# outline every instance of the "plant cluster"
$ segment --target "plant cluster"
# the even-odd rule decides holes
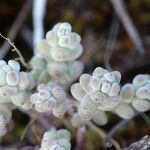
[[[70,142],[71,136],[69,131],[65,129],[61,129],[57,131],[58,130],[52,129],[44,133],[43,138],[41,144],[41,146],[40,150],[69,150],[71,149],[71,145]]]
[[[81,37],[76,33],[71,31],[72,29],[70,24],[65,22],[66,23],[59,23],[54,26],[52,30],[48,31],[46,34],[46,39],[44,39],[37,43],[36,48],[38,54],[42,56],[42,58],[35,56],[31,61],[32,68],[32,72],[35,77],[39,83],[41,82],[48,81],[52,81],[64,86],[68,86],[69,85],[75,80],[76,80],[83,70],[83,66],[82,62],[75,60],[79,58],[83,51],[82,45],[80,44],[81,40]]]
[[[8,124],[11,120],[12,110],[17,109],[22,109],[25,111],[32,110],[36,110],[37,113],[50,113],[52,112],[55,117],[61,118],[69,108],[70,101],[67,89],[78,77],[80,83],[76,83],[71,86],[71,94],[78,102],[76,106],[77,110],[72,114],[71,122],[73,127],[79,127],[84,126],[90,120],[101,126],[107,124],[108,120],[106,112],[112,112],[124,119],[129,119],[133,117],[136,111],[143,112],[150,110],[150,75],[146,74],[142,74],[138,75],[134,78],[132,83],[128,83],[122,86],[120,85],[121,75],[120,71],[109,71],[98,66],[93,72],[92,75],[88,74],[82,74],[83,70],[83,65],[81,61],[76,60],[82,54],[83,50],[80,36],[76,33],[72,31],[72,26],[68,23],[65,22],[56,24],[53,29],[46,33],[46,38],[36,44],[36,54],[30,59],[31,71],[20,71],[20,66],[18,62],[14,60],[9,60],[7,64],[4,60],[0,60],[0,136],[4,136],[8,130]],[[65,129],[57,130],[53,129],[44,133],[40,150],[70,150],[71,146],[70,142],[71,136],[69,132]]]

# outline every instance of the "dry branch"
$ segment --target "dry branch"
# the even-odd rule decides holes
[[[19,30],[23,23],[26,17],[30,11],[32,4],[32,0],[28,0],[23,7],[19,13],[10,29],[10,30],[7,36],[9,40],[13,42],[14,41],[16,36],[19,31]],[[10,47],[10,46],[6,40],[0,48],[0,58],[6,57],[5,56],[7,53]]]
[[[110,0],[110,1],[112,4],[115,10],[117,15],[122,23],[129,36],[135,47],[139,52],[139,53],[143,54],[144,53],[144,49],[142,41],[138,32],[132,21],[132,20],[127,11],[125,7],[125,3],[124,5],[123,0]]]

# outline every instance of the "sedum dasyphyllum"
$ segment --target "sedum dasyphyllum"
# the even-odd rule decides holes
[[[20,71],[20,66],[18,62],[14,60],[9,60],[7,65],[7,63],[3,60],[0,60],[0,136],[3,136],[7,131],[7,125],[8,123],[11,119],[11,111],[16,108],[19,107],[23,109],[30,109],[32,106],[30,104],[29,98],[30,92],[34,86],[34,80],[32,74],[27,72]]]
[[[66,22],[62,23],[59,23],[55,25],[52,29],[46,33],[46,38],[41,41],[37,43],[36,47],[37,53],[41,54],[42,58],[34,58],[38,56],[36,56],[32,59],[31,60],[31,64],[33,69],[32,72],[33,74],[36,78],[40,84],[42,80],[50,80],[65,86],[71,83],[79,77],[83,70],[83,64],[75,59],[79,58],[83,51],[82,45],[80,44],[81,40],[81,38],[77,33],[73,32],[72,33],[72,28],[70,24]],[[37,63],[40,64],[41,65],[35,65],[37,61]],[[41,61],[38,63],[38,60]],[[48,79],[48,75],[49,75],[49,79]]]
[[[52,129],[44,133],[43,138],[41,144],[41,146],[40,150],[69,150],[71,149],[71,145],[70,142],[71,136],[69,131],[65,129],[61,129],[57,131],[58,130]]]
[[[47,70],[47,64],[44,58],[40,57],[33,56],[31,60],[30,59],[30,63],[32,67],[31,73],[36,81],[37,86],[38,84],[39,83],[45,83],[50,80],[50,77]]]
[[[20,71],[20,65],[15,60],[9,60],[7,64],[4,60],[0,60],[0,137],[6,134],[7,130],[7,126],[11,119],[12,109],[19,107],[27,110],[33,107],[37,112],[44,113],[48,113],[52,112],[55,117],[61,118],[65,113],[67,111],[69,102],[67,98],[67,93],[63,90],[80,76],[79,83],[72,84],[71,91],[74,98],[78,100],[79,103],[77,112],[72,117],[71,122],[74,127],[79,127],[84,125],[90,120],[99,125],[104,125],[109,121],[106,115],[106,111],[110,111],[115,113],[122,118],[128,119],[134,116],[134,110],[142,112],[148,111],[150,108],[150,75],[137,75],[133,80],[132,84],[128,83],[120,88],[121,73],[117,71],[112,71],[110,72],[98,66],[94,71],[92,75],[86,74],[79,75],[83,72],[83,64],[77,60],[83,52],[80,36],[72,31],[71,25],[65,22],[56,24],[46,35],[46,38],[36,44],[36,52],[42,56],[33,56],[30,62],[32,68],[30,72],[26,72]],[[71,150],[70,139],[70,134],[65,128],[58,131],[54,129],[46,132],[43,137],[40,150]],[[36,86],[37,86],[37,90],[35,93],[31,93]]]
[[[149,110],[150,108],[150,75],[146,74],[140,74],[136,76],[135,76],[132,82],[132,84],[130,83],[125,84],[121,89],[120,94],[121,101],[122,101],[120,105],[116,107],[116,112],[118,115],[122,115],[122,117],[127,119],[132,117],[134,114],[134,109],[140,112],[144,112]],[[124,111],[125,112],[126,112],[126,115],[124,115],[125,113],[120,113]]]
[[[71,121],[73,126],[79,127],[80,126],[84,125],[87,121],[92,120],[99,125],[103,125],[107,123],[107,117],[105,113],[105,111],[110,111],[115,113],[119,116],[124,119],[129,119],[133,117],[135,113],[134,109],[135,110],[142,112],[146,111],[150,109],[150,76],[148,75],[137,75],[133,80],[132,84],[125,84],[120,90],[120,86],[121,74],[117,71],[108,72],[108,71],[100,67],[97,67],[94,71],[92,75],[86,74],[81,75],[79,79],[79,83],[74,84],[71,88],[71,92],[75,99],[79,100],[78,112],[73,116]]]
[[[0,60],[0,103],[10,103],[18,107],[24,107],[24,105],[28,100],[28,94],[30,90],[34,87],[34,81],[33,77],[31,73],[27,72],[20,71],[20,66],[18,62],[14,60],[10,60],[9,59],[8,64],[3,60]]]
[[[49,112],[53,111],[54,116],[60,118],[63,116],[66,111],[68,107],[68,99],[66,97],[67,94],[66,93],[61,87],[56,85],[57,84],[50,83],[52,84],[48,83],[50,84],[42,84],[38,85],[37,90],[39,90],[35,93],[31,95],[30,100],[33,105],[36,111],[41,112]]]
[[[118,71],[114,71],[110,72],[100,67],[97,67],[94,71],[92,75],[86,74],[81,75],[79,79],[79,83],[72,85],[71,90],[72,95],[79,101],[79,105],[77,114],[74,115],[71,121],[75,127],[78,123],[76,122],[76,125],[73,123],[77,120],[78,120],[79,124],[83,125],[83,119],[86,123],[86,121],[92,120],[99,125],[103,125],[107,123],[107,117],[105,113],[105,111],[112,111],[120,102],[119,95],[120,87],[119,82],[120,84],[121,75]]]

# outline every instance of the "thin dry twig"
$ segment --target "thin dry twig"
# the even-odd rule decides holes
[[[0,36],[4,39],[13,47],[12,51],[14,51],[18,54],[19,58],[18,58],[21,62],[25,68],[30,69],[31,69],[31,66],[27,63],[25,61],[22,55],[18,49],[14,44],[14,43],[11,42],[10,39],[9,39],[5,37],[0,33]]]
[[[41,141],[41,140],[38,134],[37,135],[37,131],[34,125],[33,125],[31,129],[32,132],[38,143],[42,142]]]
[[[125,3],[124,5],[123,0],[110,0],[110,1],[112,4],[116,12],[116,13],[121,21],[129,36],[135,47],[139,52],[141,54],[145,53],[144,52],[144,49],[142,41],[138,32],[131,19],[125,7]]]
[[[130,119],[133,119],[138,116],[140,115],[147,124],[150,125],[150,119],[145,113],[141,113],[137,112],[133,117],[133,118],[126,120],[122,120],[115,125],[107,134],[106,140],[107,139],[114,137],[113,136],[117,131],[119,129],[124,126],[132,120]]]
[[[93,123],[89,121],[87,124],[88,126],[98,133],[103,140],[105,140],[107,136],[105,132],[101,129],[95,125]],[[116,149],[117,150],[121,150],[121,148],[118,142],[112,138],[110,138],[109,141],[112,145],[113,144]],[[107,144],[107,143],[106,142],[106,144]]]
[[[106,40],[102,37],[97,37],[92,33],[87,33],[89,34],[85,35],[83,42],[84,52],[82,56],[80,57],[80,61],[82,61],[85,65],[89,65],[88,64],[91,60],[92,57],[95,56],[96,53],[106,44]]]
[[[32,0],[30,0],[26,1],[26,2],[16,18],[13,24],[10,29],[9,33],[8,33],[7,37],[13,42],[17,34],[25,19],[29,13],[32,6]],[[10,46],[7,42],[6,40],[1,47],[0,50],[0,56],[1,58],[5,57],[5,56],[7,53],[10,47]]]
[[[114,134],[115,134],[117,130],[121,128],[123,126],[127,124],[130,120],[131,119],[127,120],[122,120],[115,125],[108,133],[106,139],[112,138]]]
[[[76,146],[75,150],[82,150],[83,148],[84,134],[86,130],[85,127],[82,127],[78,129],[76,137]]]
[[[23,140],[28,129],[32,126],[35,121],[35,118],[32,118],[28,124],[23,131],[20,138],[21,142]]]

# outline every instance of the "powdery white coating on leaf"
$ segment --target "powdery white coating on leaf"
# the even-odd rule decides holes
[[[136,92],[136,94],[135,94],[137,98],[142,99],[148,99],[150,96],[150,83],[148,86],[148,84],[144,86],[139,88]]]
[[[71,92],[74,98],[76,98],[79,102],[78,111],[77,115],[76,113],[77,118],[81,118],[85,120],[84,122],[94,119],[96,123],[96,117],[95,118],[96,112],[95,114],[96,111],[100,112],[102,111],[104,115],[104,111],[113,111],[121,102],[121,100],[119,96],[120,88],[120,87],[119,83],[121,78],[121,74],[117,71],[114,71],[110,72],[100,67],[97,67],[94,71],[92,75],[86,74],[81,75],[79,79],[79,83],[74,84],[71,88]],[[102,124],[105,124],[107,121],[106,113],[103,117],[104,121],[100,122],[100,120],[97,121],[98,122]],[[82,121],[81,123],[78,124],[82,124]],[[73,121],[75,120],[73,119],[72,119]],[[76,126],[78,126],[77,123]]]
[[[81,101],[85,94],[86,94],[85,91],[84,91],[79,83],[75,83],[77,84],[73,84],[71,87],[71,94],[79,101]]]
[[[47,69],[52,81],[60,85],[65,87],[71,85],[69,84],[76,80],[83,71],[84,66],[82,65],[84,64],[79,61],[74,61],[67,63],[69,62],[63,62],[49,61],[47,67]]]
[[[58,130],[57,133],[58,137],[57,135],[56,138],[67,138],[65,139],[69,140],[71,139],[71,135],[69,131],[65,129],[60,129],[62,130]]]
[[[19,80],[19,76],[18,72],[13,71],[9,71],[8,73],[7,71],[6,80],[7,84],[11,86],[16,86],[18,84]]]
[[[73,50],[75,51],[71,51],[68,49],[66,49],[62,47],[55,47],[51,48],[50,54],[54,60],[59,62],[70,61],[74,60],[81,56],[81,55],[83,51],[83,49],[81,45],[79,45]]]
[[[17,61],[13,60],[9,60],[8,63],[8,64],[12,70],[16,71],[17,72],[21,71],[20,70],[20,65]]]
[[[101,67],[97,67],[93,72],[93,76],[98,76],[100,78],[106,73],[107,73],[109,72]]]
[[[44,39],[42,40],[36,44],[36,50],[39,51],[40,54],[47,59],[49,59],[49,57],[50,57],[48,52],[50,48],[46,40]]]
[[[150,108],[150,103],[148,101],[139,99],[134,99],[132,102],[133,107],[138,111],[143,112],[148,111]]]
[[[60,23],[55,25],[53,28],[56,32],[57,30],[57,36],[60,37],[61,37],[70,33],[71,33],[72,28],[70,24],[66,22],[62,23]],[[56,26],[56,27],[55,28],[55,26]]]
[[[79,79],[79,82],[81,86],[86,92],[90,92],[91,88],[90,85],[91,75],[87,74],[82,74]]]
[[[26,103],[27,99],[28,101],[28,96],[26,92],[24,91],[22,92],[21,92],[13,96],[12,97],[11,99],[14,104],[19,107],[20,106],[21,106]]]
[[[43,138],[41,144],[41,146],[40,150],[70,150],[71,148],[70,139],[70,135],[69,131],[68,131],[65,129],[55,130],[51,129],[53,130],[50,130],[44,133]]]
[[[39,97],[37,96],[39,95],[34,95],[30,100],[32,104],[33,103],[35,110],[39,112],[48,112],[52,111],[55,106],[56,106],[57,102],[55,98],[51,97],[47,99],[42,99]],[[36,99],[34,99],[34,96],[35,96]]]
[[[30,85],[31,84],[35,81],[30,80],[29,74],[25,72],[20,72],[19,75],[19,81],[18,86],[19,90],[23,90],[27,89]]]
[[[42,71],[38,79],[38,83],[47,83],[50,79],[50,77],[46,69]]]
[[[54,116],[61,118],[64,114],[66,111],[68,107],[68,99],[66,97],[66,93],[61,87],[56,85],[57,84],[50,83],[48,84],[42,84],[38,85],[37,90],[38,88],[38,92],[33,93],[30,97],[30,101],[35,109],[36,111],[41,112],[53,112]]]
[[[104,74],[104,78],[108,80],[110,82],[114,82],[115,78],[115,76],[113,75],[114,74],[109,72]]]
[[[59,139],[55,141],[59,146],[60,144],[61,150],[70,150],[71,148],[71,146],[70,141],[65,138],[61,138],[63,139]]]
[[[133,80],[132,84],[125,84],[121,89],[120,96],[123,102],[128,103],[130,103],[132,107],[138,111],[143,112],[148,111],[150,108],[150,101],[149,103],[150,95],[150,81],[149,83],[150,76],[147,74],[140,74],[136,76],[135,77]]]
[[[49,99],[51,97],[51,93],[50,93],[46,90],[40,90],[38,94],[37,95],[38,98],[42,101],[46,100],[44,99]]]
[[[103,93],[95,91],[94,91],[90,93],[90,96],[93,101],[98,104],[102,103],[106,98],[106,97]]]
[[[0,67],[3,67],[1,66],[6,65],[6,62],[4,60],[0,60]]]
[[[52,150],[63,150],[58,144],[56,144],[54,145],[49,149]]]
[[[53,46],[57,46],[58,44],[58,39],[56,31],[50,30],[52,31],[47,32],[46,35],[46,40],[48,44],[49,45],[53,47]]]
[[[150,77],[150,76],[145,74],[141,74],[136,76],[135,76],[133,80],[133,85],[136,87],[142,86],[143,85],[147,82]]]
[[[6,73],[11,71],[10,65],[9,67],[7,64],[0,67],[6,72]]]
[[[117,96],[120,90],[120,85],[118,83],[114,82],[111,87],[109,92],[108,95],[112,97],[115,96]]]
[[[97,109],[105,111],[109,111],[113,110],[116,106],[120,104],[121,101],[120,101],[119,97],[108,97],[108,98],[101,102],[99,106],[98,105]]]
[[[54,98],[50,98],[49,100],[43,102],[43,101],[40,102],[35,104],[34,107],[36,111],[41,112],[49,112],[53,110],[53,109],[56,105],[56,100]]]
[[[54,26],[52,30],[48,31],[46,34],[46,40],[42,40],[41,42],[37,44],[37,51],[41,53],[46,60],[50,60],[52,59],[55,61],[61,62],[68,61],[72,61],[78,58],[82,54],[83,50],[83,49],[80,43],[81,42],[81,38],[80,37],[77,33],[71,32],[71,26],[69,23],[65,22],[63,23],[59,23]]]
[[[81,42],[81,38],[77,33],[73,32],[70,24],[66,22],[62,22],[55,25],[51,30],[46,33],[46,39],[44,39],[38,43],[37,42],[36,48],[37,52],[41,54],[44,60],[46,60],[46,68],[40,68],[40,69],[34,66],[32,72],[38,83],[46,83],[47,81],[48,80],[56,83],[60,85],[65,87],[69,87],[72,82],[76,80],[83,71],[83,65],[84,64],[79,61],[75,61],[76,59],[80,57],[83,51],[83,48],[80,42]]]
[[[74,61],[69,63],[68,64],[68,71],[67,69],[68,74],[72,80],[73,81],[77,79],[81,74],[83,72],[84,66],[82,62],[78,61]]]
[[[60,78],[67,70],[67,65],[64,63],[55,62],[53,61],[54,62],[49,62],[47,66],[48,73],[54,78]]]
[[[119,84],[121,76],[119,72],[117,71],[108,72],[108,71],[100,67],[97,67],[94,71],[92,77],[91,81],[90,79],[90,84],[93,90],[95,90],[103,93],[109,97],[111,97],[118,96],[120,90],[120,86]]]
[[[109,83],[104,83],[103,85],[102,83],[101,90],[102,92],[106,94],[107,93],[109,92],[111,87]]]
[[[91,95],[90,94],[86,94],[83,98],[80,104],[80,106],[81,106],[86,109],[94,112],[96,107],[97,107],[97,104],[91,99]]]
[[[30,110],[33,106],[34,105],[30,102],[29,97],[28,100],[20,107],[25,110]]]
[[[65,101],[58,103],[57,104],[55,108],[54,106],[53,112],[54,116],[60,118],[62,118],[66,111],[67,111],[68,105],[68,100],[66,99]]]
[[[0,69],[0,86],[2,86],[6,84],[6,72],[2,69]]]
[[[96,110],[93,118],[92,119],[94,122],[95,123],[98,125],[103,126],[101,125],[106,125],[108,121],[108,120],[107,116],[105,112],[100,110]]]
[[[91,88],[94,90],[99,90],[100,88],[101,83],[98,77],[93,76],[90,82]]]
[[[26,95],[27,97],[28,92],[34,88],[34,83],[33,76],[28,72],[20,72],[20,66],[18,62],[14,60],[9,60],[7,65],[7,63],[5,61],[1,60],[0,71],[0,77],[1,75],[0,84],[0,99],[4,99],[2,101],[2,103],[8,103],[21,107],[27,100]],[[3,83],[2,81],[3,79]],[[23,94],[24,93],[26,94]]]
[[[127,103],[131,103],[133,99],[134,95],[135,89],[133,85],[128,83],[129,84],[126,84],[121,88],[120,95],[123,101]]]
[[[53,88],[52,91],[53,96],[59,101],[63,101],[66,97],[66,93],[61,87],[57,86]]]
[[[87,109],[83,107],[80,105],[78,108],[78,112],[81,117],[85,120],[88,121],[92,119],[93,115],[93,114],[92,110]]]
[[[85,125],[86,124],[86,120],[85,120],[77,113],[76,113],[72,116],[71,121],[71,123],[73,127],[78,128]]]
[[[8,98],[6,97],[10,98],[10,97],[15,95],[16,93],[17,95],[17,88],[15,87],[7,86],[3,86],[1,87],[0,88],[0,95],[1,97],[5,97]]]
[[[34,56],[30,61],[30,63],[32,67],[32,69],[30,75],[31,73],[33,77],[37,84],[41,83],[45,83],[45,82],[49,81],[50,77],[48,73],[46,60],[42,59],[44,58]]]
[[[60,37],[58,42],[61,47],[65,47],[66,49],[70,44],[71,46],[71,37],[69,35],[65,35],[61,37]]]
[[[117,82],[118,84],[121,80],[121,73],[118,71],[114,71],[112,72],[115,77],[115,79]]]
[[[133,108],[129,105],[125,103],[123,103],[119,104],[116,108],[115,111],[117,115],[124,119],[129,119],[133,117],[134,116],[134,112]]]

